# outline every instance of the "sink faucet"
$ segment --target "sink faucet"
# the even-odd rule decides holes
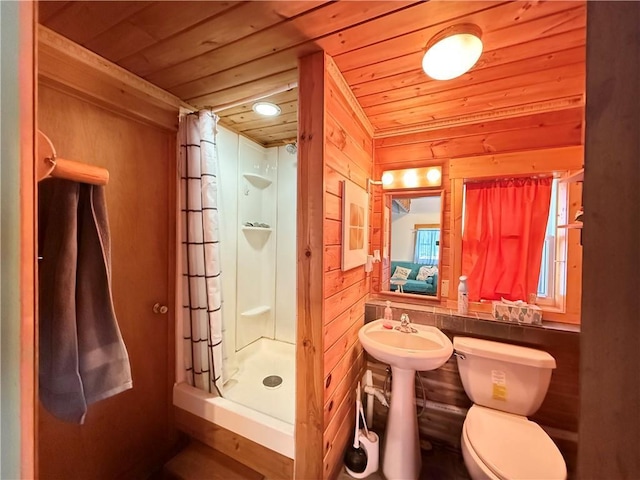
[[[400,326],[395,327],[395,329],[401,332],[406,333],[417,333],[417,329],[411,327],[410,322],[411,324],[409,317],[407,313],[403,313],[400,318]]]

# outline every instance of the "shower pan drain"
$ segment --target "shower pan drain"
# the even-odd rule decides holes
[[[262,382],[265,387],[270,389],[274,389],[280,387],[283,381],[281,376],[276,375],[270,375],[266,377],[265,377]]]

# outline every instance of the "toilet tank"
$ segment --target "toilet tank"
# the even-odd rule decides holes
[[[453,346],[462,383],[467,394],[474,403],[490,408],[519,415],[528,416],[536,412],[544,400],[550,381],[552,371],[556,366],[555,359],[547,352],[525,347],[467,337],[454,337]]]

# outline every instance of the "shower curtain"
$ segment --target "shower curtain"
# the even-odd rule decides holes
[[[219,245],[219,218],[217,193],[218,187],[218,162],[215,144],[215,133],[218,117],[210,111],[202,111],[181,117],[179,129],[180,215],[182,279],[182,311],[184,368],[187,382],[195,387],[222,395],[223,375],[223,332],[221,303],[222,299]]]

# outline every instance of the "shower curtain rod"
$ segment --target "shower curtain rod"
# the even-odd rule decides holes
[[[211,110],[216,113],[248,103],[257,101],[292,89],[298,87],[298,82],[294,81],[287,84],[256,95],[250,96],[237,101],[232,102],[211,107]]]
[[[57,157],[55,149],[50,139],[42,132],[38,130],[38,146],[37,153],[36,170],[38,181],[42,180],[49,177],[66,179],[83,183],[98,185],[106,185],[109,180],[109,173],[107,169],[100,167]]]

